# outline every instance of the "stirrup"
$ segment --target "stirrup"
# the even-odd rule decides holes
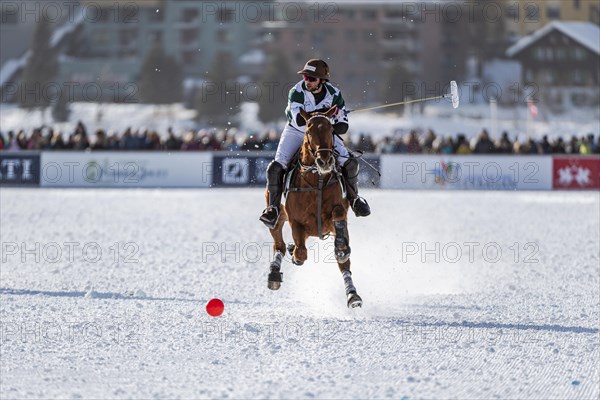
[[[259,218],[259,220],[265,224],[269,229],[274,229],[277,223],[279,216],[279,208],[274,206],[268,206],[268,207],[264,209],[262,214]],[[274,219],[268,214],[273,213],[274,213]]]

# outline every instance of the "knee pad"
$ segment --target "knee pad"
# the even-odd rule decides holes
[[[267,177],[269,181],[279,182],[282,178],[285,171],[285,168],[278,162],[274,160],[269,163],[269,164],[266,171],[267,173]]]

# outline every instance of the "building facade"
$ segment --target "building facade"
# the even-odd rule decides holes
[[[522,66],[522,75],[521,80],[524,85],[531,85],[536,88],[535,99],[548,106],[551,110],[559,112],[574,107],[597,107],[600,103],[600,27],[590,22],[553,22],[524,38],[508,49],[507,55],[512,58],[521,62]]]

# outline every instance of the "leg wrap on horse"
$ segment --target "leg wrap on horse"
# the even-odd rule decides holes
[[[285,171],[284,167],[280,164],[274,160],[267,166],[267,187],[269,194],[269,206],[273,206],[278,208],[281,202],[282,193],[283,189],[283,182]]]
[[[343,280],[344,278],[345,288],[346,294],[355,293],[356,293],[356,288],[354,287],[351,275],[352,275],[350,271],[348,270],[343,270],[342,272]]]
[[[336,260],[340,263],[344,263],[349,259],[351,250],[349,246],[349,242],[347,226],[347,222],[342,220],[342,221],[334,221],[335,233],[334,248]]]

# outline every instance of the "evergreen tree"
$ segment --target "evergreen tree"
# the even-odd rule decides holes
[[[70,114],[70,106],[68,100],[68,93],[63,93],[52,105],[52,116],[55,122],[67,122],[69,118]]]
[[[195,107],[198,112],[198,117],[210,124],[216,124],[230,121],[238,114],[240,106],[241,96],[235,82],[236,73],[233,61],[227,53],[218,53],[214,59],[209,70],[205,83],[197,93],[195,99]]]
[[[153,46],[146,56],[141,66],[140,75],[138,82],[140,97],[143,102],[153,104],[169,104],[181,101],[182,97],[183,72],[181,67],[176,60],[165,52],[160,41],[155,41]]]
[[[260,86],[261,94],[258,100],[259,106],[259,111],[258,116],[261,121],[265,123],[272,122],[285,117],[284,111],[288,99],[280,94],[285,93],[287,88],[282,87],[288,83],[293,75],[288,63],[284,55],[280,53],[276,53],[271,59],[268,65],[265,73],[261,78]]]
[[[48,21],[43,17],[36,27],[33,37],[30,53],[23,74],[22,84],[24,85],[23,95],[19,99],[20,106],[27,109],[40,108],[45,109],[50,103],[51,99],[45,95],[50,84],[57,74],[59,69],[56,52],[51,47],[52,30]]]

